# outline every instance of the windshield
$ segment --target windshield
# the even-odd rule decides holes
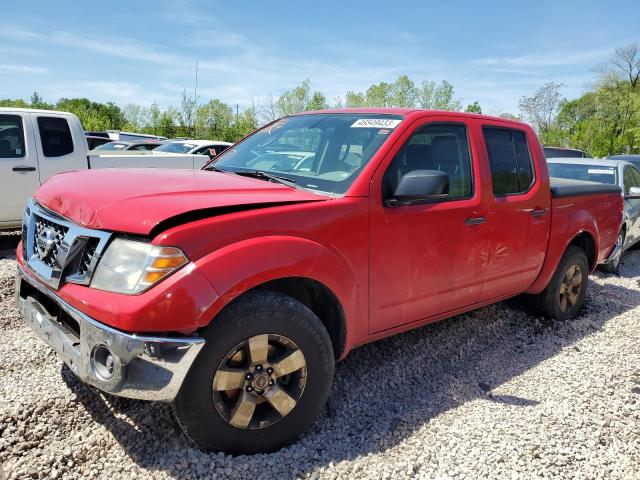
[[[98,150],[125,150],[128,146],[128,144],[121,143],[115,142],[108,142],[110,143],[105,143],[96,147],[95,149]]]
[[[551,177],[567,179],[582,180],[617,185],[617,168],[598,165],[567,164],[553,163],[548,164],[549,173]]]
[[[187,153],[191,150],[197,146],[189,143],[179,142],[169,142],[165,143],[154,149],[154,151],[158,152],[177,153]]]
[[[371,114],[355,114],[316,114],[287,117],[265,127],[223,153],[208,169],[214,168],[236,172],[247,171],[260,171],[282,176],[294,181],[297,187],[328,193],[343,194],[404,117],[397,115]]]

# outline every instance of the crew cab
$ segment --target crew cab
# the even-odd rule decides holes
[[[71,113],[44,110],[9,108],[0,108],[0,230],[6,229],[19,228],[25,201],[32,196],[36,189],[51,176],[61,172],[87,169],[143,167],[184,168],[190,169],[200,168],[210,159],[204,155],[188,155],[142,156],[129,154],[107,155],[88,151],[88,142],[79,119]]]
[[[619,186],[567,180],[551,183],[543,153],[533,130],[525,123],[473,114],[407,109],[358,109],[309,112],[283,118],[263,127],[223,153],[203,170],[109,170],[68,173],[54,177],[39,189],[24,211],[22,240],[17,249],[18,270],[16,298],[23,318],[80,379],[108,393],[134,398],[170,402],[185,435],[201,448],[236,453],[274,450],[298,438],[317,418],[330,393],[335,363],[359,345],[522,294],[540,314],[562,320],[575,319],[583,306],[589,273],[613,252],[622,217],[622,198]]]

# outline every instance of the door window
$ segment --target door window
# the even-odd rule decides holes
[[[16,115],[0,115],[0,158],[21,158],[25,156],[25,146],[22,120],[20,116]]]
[[[43,153],[45,157],[60,157],[72,153],[74,149],[72,137],[69,125],[66,119],[57,117],[37,117],[38,124]]]
[[[531,158],[524,133],[513,130],[493,128],[484,128],[483,131],[488,151],[492,178],[493,191],[495,196],[502,196],[523,193],[529,190],[533,182],[533,172]]]
[[[636,187],[640,187],[640,170],[634,167],[628,167],[632,172],[634,179],[633,185],[632,186]]]
[[[465,126],[446,124],[440,125],[430,124],[417,129],[397,154],[383,177],[383,199],[391,198],[401,178],[409,172],[417,170],[438,170],[446,172],[449,177],[449,189],[446,196],[438,201],[444,201],[468,198],[472,196],[472,175],[470,151]]]
[[[624,191],[625,195],[629,195],[631,187],[636,187],[640,186],[638,183],[636,175],[633,174],[638,172],[634,172],[635,168],[628,166],[624,167],[624,174],[623,178],[624,186]]]

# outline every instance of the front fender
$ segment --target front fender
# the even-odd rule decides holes
[[[252,238],[237,242],[217,250],[196,261],[198,270],[204,274],[215,290],[219,293],[219,297],[201,317],[200,326],[205,326],[230,302],[247,291],[257,286],[276,279],[291,277],[306,277],[321,283],[331,290],[341,304],[348,324],[346,346],[350,345],[351,336],[359,329],[366,331],[366,285],[360,285],[354,270],[339,253],[311,240],[299,237],[282,235],[275,235]]]

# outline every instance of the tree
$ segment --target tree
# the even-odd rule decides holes
[[[529,97],[525,96],[521,97],[519,104],[520,111],[529,122],[533,124],[542,138],[548,132],[553,127],[560,104],[561,99],[560,90],[564,84],[553,82],[549,82],[544,85],[533,95]]]
[[[179,120],[182,134],[185,136],[189,136],[193,137],[196,136],[195,128],[195,119],[197,106],[196,99],[187,94],[186,90],[183,90],[181,98],[181,108],[179,112]]]
[[[390,90],[388,93],[388,101],[389,105],[395,107],[414,108],[416,104],[418,96],[418,91],[413,81],[409,79],[406,75],[402,75],[390,86]]]
[[[466,106],[465,112],[472,113],[482,114],[482,110],[480,105],[478,101],[476,101],[473,103]]]
[[[328,104],[325,96],[321,92],[317,91],[313,93],[313,94],[309,102],[306,107],[306,110],[312,111],[317,110],[323,110],[328,108]]]
[[[310,100],[310,82],[308,79],[303,81],[300,85],[289,90],[285,90],[275,101],[273,110],[275,113],[277,118],[307,110]]]
[[[446,81],[442,81],[440,85],[436,85],[434,81],[423,81],[417,95],[418,101],[421,108],[451,111],[459,111],[463,109],[460,101],[454,99],[454,90],[452,85]]]
[[[42,97],[37,93],[39,92],[34,92],[31,97],[29,106],[30,108],[39,109],[52,109],[53,107],[52,105],[44,101]]]
[[[352,91],[348,91],[345,96],[345,108],[356,108],[365,107],[366,103],[365,97],[363,93],[354,92]]]
[[[614,53],[613,57],[610,61],[610,63],[616,73],[627,79],[632,89],[634,91],[640,80],[640,49],[639,44],[633,44],[623,47],[617,48]]]

